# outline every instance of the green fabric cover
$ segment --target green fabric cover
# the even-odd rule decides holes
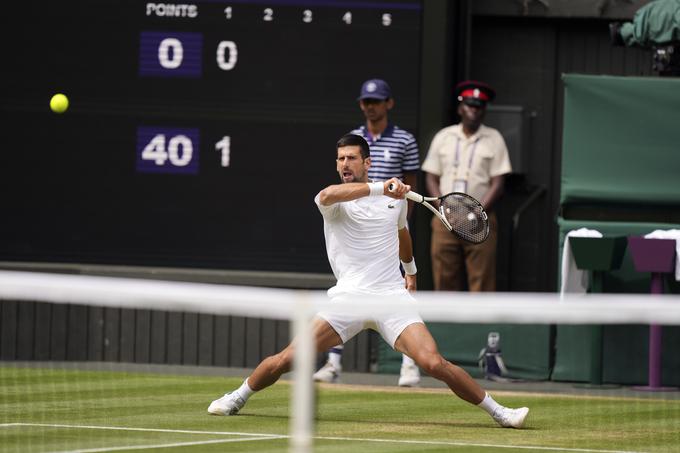
[[[573,75],[564,75],[565,92],[561,204],[596,200],[602,202],[644,202],[648,204],[671,204],[680,202],[680,80],[676,78],[649,78]]]
[[[648,327],[643,325],[627,325],[623,326],[603,326],[603,382],[610,383],[642,385],[647,383],[648,359]],[[588,381],[590,369],[590,346],[592,329],[588,326],[557,325],[555,362],[552,379],[558,381]],[[569,231],[583,227],[596,230],[606,235],[643,235],[657,229],[678,229],[680,225],[648,223],[607,222],[599,221],[565,220],[560,218],[558,221],[560,233],[560,250],[562,250],[564,238]],[[604,292],[613,293],[648,293],[650,286],[650,274],[636,272],[629,252],[627,249],[620,269],[605,274],[604,282]],[[664,327],[663,336],[662,381],[664,385],[680,386],[680,356],[677,352],[680,341],[680,327]],[[666,280],[667,292],[680,293],[680,285],[671,277]]]
[[[626,45],[631,46],[637,45],[646,47],[680,40],[680,0],[656,0],[640,8],[636,13],[632,22],[627,22],[621,25],[620,33]]]

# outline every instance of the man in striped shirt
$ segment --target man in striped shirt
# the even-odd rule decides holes
[[[413,135],[388,121],[388,113],[395,105],[389,84],[382,79],[370,79],[363,83],[358,99],[359,105],[366,119],[365,123],[349,133],[361,136],[369,143],[371,166],[368,171],[369,179],[375,181],[385,181],[395,177],[400,179],[415,191],[417,184],[417,173],[420,168],[418,146]],[[336,382],[342,369],[341,362],[343,346],[339,345],[330,349],[327,363],[314,374],[314,380],[322,382]],[[420,381],[420,373],[418,367],[410,357],[403,355],[398,386],[417,386]],[[412,202],[408,201],[409,217],[412,210]]]
[[[372,79],[365,82],[362,86],[359,98],[359,105],[366,119],[366,123],[351,131],[350,133],[362,136],[369,144],[372,164],[369,170],[369,179],[376,181],[384,181],[394,177],[400,178],[404,183],[416,190],[417,173],[420,168],[418,146],[413,135],[396,125],[389,122],[388,113],[394,106],[395,102],[388,84],[382,79]]]

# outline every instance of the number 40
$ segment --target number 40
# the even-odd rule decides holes
[[[182,167],[188,165],[191,161],[193,153],[193,144],[190,138],[185,135],[174,135],[168,142],[166,151],[166,138],[164,134],[156,134],[153,138],[146,146],[142,152],[141,157],[145,160],[153,160],[157,165],[162,166],[169,159],[171,164],[175,166]]]

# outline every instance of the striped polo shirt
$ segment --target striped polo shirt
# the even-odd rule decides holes
[[[376,181],[383,181],[394,177],[403,178],[404,173],[418,171],[420,167],[418,147],[413,135],[395,125],[390,124],[379,137],[372,137],[364,125],[351,131],[352,134],[359,135],[365,138],[370,147],[371,166],[368,173],[369,178]]]

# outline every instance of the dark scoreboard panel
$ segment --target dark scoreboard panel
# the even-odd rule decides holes
[[[336,139],[363,121],[356,99],[362,80],[377,77],[390,81],[397,104],[391,119],[415,133],[419,86],[421,3],[413,0],[369,1],[206,1],[190,3],[163,3],[117,0],[67,1],[41,3],[17,2],[2,11],[3,102],[0,109],[4,139],[1,185],[0,260],[98,263],[230,269],[317,272],[328,272],[321,218],[312,199],[321,188],[338,180],[334,162]],[[64,114],[49,111],[49,98],[58,91],[67,94],[72,105]]]

